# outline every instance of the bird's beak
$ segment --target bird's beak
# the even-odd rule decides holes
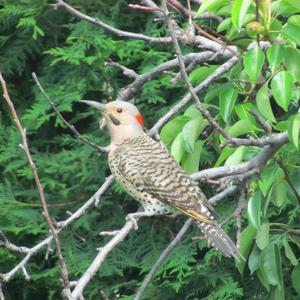
[[[106,112],[106,105],[95,101],[85,100],[80,101],[82,102],[99,110],[104,113]]]

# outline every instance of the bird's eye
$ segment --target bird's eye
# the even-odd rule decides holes
[[[117,111],[118,113],[122,113],[123,109],[122,111],[122,108],[118,108]]]

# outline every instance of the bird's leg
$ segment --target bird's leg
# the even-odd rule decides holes
[[[144,216],[149,217],[155,215],[155,213],[154,212],[146,211],[141,211],[143,212],[139,212],[128,214],[126,217],[126,221],[131,221],[133,224],[135,230],[138,230],[138,226],[137,221],[136,219],[142,217],[146,217]]]

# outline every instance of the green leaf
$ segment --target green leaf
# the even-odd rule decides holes
[[[197,85],[203,81],[205,79],[219,67],[219,65],[214,65],[210,66],[202,66],[195,69],[190,73],[189,78],[191,82],[195,85]]]
[[[293,77],[295,82],[299,82],[300,80],[300,69],[298,65],[299,64],[295,64],[295,61],[300,61],[300,51],[297,49],[290,47],[286,47],[285,50],[284,63],[287,69]]]
[[[259,265],[259,258],[260,252],[256,245],[255,244],[249,256],[248,261],[248,266],[251,273],[252,274],[258,269]]]
[[[235,150],[234,148],[226,146],[222,151],[216,163],[215,162],[215,167],[217,167],[221,165]]]
[[[261,177],[259,181],[259,187],[262,192],[264,197],[266,197],[270,189],[271,185],[275,182],[280,180],[284,177],[283,172],[277,165],[276,165],[273,164],[266,167],[261,174]]]
[[[179,116],[175,118],[167,123],[162,129],[160,134],[161,140],[162,140],[164,144],[169,145],[175,138],[182,129],[185,124],[189,121],[191,120],[191,118],[187,116]]]
[[[190,105],[188,109],[184,112],[184,116],[190,117],[190,121],[192,119],[199,118],[203,118],[201,113],[195,105]]]
[[[241,233],[241,237],[240,252],[242,256],[243,256],[246,260],[248,256],[251,249],[256,232],[256,230],[253,226],[249,224]],[[246,262],[243,260],[235,260],[235,264],[240,274],[243,274],[245,268]]]
[[[231,18],[227,18],[225,19],[219,24],[217,28],[217,32],[221,32],[227,30],[231,27],[232,23],[232,22]]]
[[[236,102],[237,97],[238,93],[236,89],[235,88],[231,88],[226,90],[225,90],[220,93],[219,98],[220,108],[220,112],[222,117],[225,122],[228,122],[235,104]]]
[[[274,76],[271,83],[271,87],[272,93],[276,102],[281,107],[286,111],[288,111],[288,107],[291,100],[293,84],[293,78],[291,74],[287,71],[281,71]]]
[[[256,239],[256,243],[259,249],[263,250],[269,243],[269,229],[270,225],[269,223],[265,223],[261,225],[259,230],[257,232]]]
[[[299,148],[299,142],[300,124],[300,113],[297,113],[297,114],[293,116],[289,119],[288,134],[289,140],[294,144],[297,149]]]
[[[270,103],[269,94],[268,84],[266,82],[259,90],[256,95],[256,100],[257,106],[259,111],[262,115],[264,117],[269,121],[271,122],[276,123],[276,120],[273,113],[272,108]]]
[[[203,0],[199,9],[196,14],[196,16],[198,16],[205,12],[210,11],[208,12],[213,12],[215,11],[226,4],[227,4],[227,0]]]
[[[274,184],[272,192],[272,201],[277,207],[281,207],[283,203],[285,203],[287,195],[287,184],[285,180],[281,180],[275,183]]]
[[[278,68],[279,68],[281,63],[284,58],[285,52],[285,50],[283,46],[279,44],[276,44],[270,47],[269,47],[266,54],[267,54],[267,58],[269,65],[270,68],[273,74]]]
[[[186,151],[190,153],[194,153],[194,147],[195,143],[199,136],[199,135],[208,124],[207,120],[201,117],[201,118],[192,119],[192,120],[185,124],[182,131],[183,145]]]
[[[230,166],[239,164],[243,159],[244,154],[246,147],[244,146],[240,146],[235,150],[234,150],[233,154],[230,155],[227,159],[224,165],[226,166]]]
[[[208,89],[206,94],[204,98],[204,102],[207,103],[209,102],[218,96],[220,92],[233,86],[229,83],[225,83],[223,84],[217,84],[211,85]]]
[[[249,199],[248,204],[248,208],[247,213],[248,211],[248,217],[251,224],[257,229],[261,228],[260,227],[260,223],[261,207],[261,194],[257,192]]]
[[[249,50],[245,55],[244,60],[244,64],[245,70],[249,77],[249,78],[253,85],[255,85],[257,81],[261,74],[262,69],[264,62],[264,54],[261,48],[257,46],[255,46],[255,47]]]
[[[249,133],[254,130],[253,126],[249,120],[243,119],[244,120],[240,120],[237,122],[232,126],[228,129],[228,132],[231,136],[236,137],[237,137],[244,134]]]
[[[298,260],[295,255],[286,237],[283,239],[283,243],[285,250],[285,254],[286,256],[290,261],[293,266],[297,266],[298,264]],[[300,280],[300,277],[299,278]]]
[[[254,116],[249,113],[249,111],[251,111],[255,109],[255,105],[251,102],[244,102],[246,103],[241,103],[235,106],[235,109],[236,113],[241,120],[244,119],[250,120],[251,124],[255,124],[255,120]]]
[[[271,21],[271,0],[259,0],[261,1],[257,2],[259,5],[259,10],[261,14],[263,21],[264,25],[268,28],[269,28]]]
[[[284,284],[282,280],[281,279],[280,285],[277,285],[275,289],[274,296],[274,300],[285,300],[284,288]]]
[[[298,15],[294,15],[289,18],[287,24],[284,26],[282,31],[283,31],[288,38],[295,42],[299,45],[300,43],[300,16]]]
[[[243,25],[247,12],[252,2],[252,0],[235,0],[233,4],[232,13],[232,22],[235,27],[239,30],[240,30],[242,25]]]
[[[260,281],[269,293],[270,289],[270,285],[266,276],[262,268],[260,266],[256,272],[257,275]]]
[[[181,164],[184,170],[189,174],[191,174],[197,172],[199,169],[199,165],[201,154],[203,147],[203,141],[198,140],[195,144],[193,153],[186,153],[183,158]]]
[[[281,283],[281,261],[279,249],[277,244],[273,243],[272,243],[263,249],[263,250],[260,256],[260,265],[262,268],[265,274],[268,281],[271,285],[280,285]]]
[[[171,153],[174,158],[178,164],[180,162],[183,156],[185,151],[184,150],[182,135],[181,131],[176,137],[173,142],[171,146]]]
[[[299,281],[300,275],[300,264],[299,264],[293,269],[292,274],[292,281],[294,289],[296,290],[299,295],[300,293],[300,279]]]

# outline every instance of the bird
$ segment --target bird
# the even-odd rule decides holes
[[[179,212],[196,220],[198,226],[205,236],[211,246],[220,251],[227,257],[232,257],[239,259],[241,256],[238,249],[235,244],[231,239],[218,224],[214,217],[213,210],[206,197],[193,179],[188,176],[168,151],[165,145],[152,139],[145,131],[143,118],[137,107],[128,102],[122,101],[112,101],[105,104],[96,101],[86,100],[82,100],[82,102],[100,111],[104,118],[110,135],[110,142],[108,154],[108,161],[109,167],[113,176],[123,187],[128,194],[142,204],[144,211],[129,214],[127,217],[137,226],[136,218],[144,216],[165,215],[175,212]]]

